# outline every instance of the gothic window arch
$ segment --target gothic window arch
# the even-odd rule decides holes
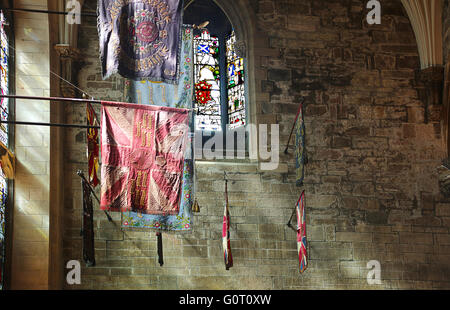
[[[184,11],[184,24],[200,25],[206,21],[210,22],[205,29],[195,29],[194,38],[194,82],[195,86],[194,101],[197,111],[195,119],[195,128],[197,136],[201,131],[203,144],[213,136],[218,137],[223,140],[223,148],[229,149],[240,150],[236,142],[233,146],[227,145],[226,135],[239,130],[245,131],[245,127],[248,123],[248,107],[245,63],[246,59],[241,55],[235,31],[231,22],[222,10],[214,1],[206,0],[196,0]],[[245,140],[247,140],[247,133],[245,132]]]

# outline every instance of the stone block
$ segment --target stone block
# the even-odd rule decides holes
[[[450,204],[448,203],[437,203],[436,206],[436,215],[439,216],[450,216]]]
[[[336,232],[336,241],[356,242],[367,242],[371,243],[373,239],[372,234],[373,233],[351,232]]]
[[[432,244],[433,240],[433,235],[430,233],[415,233],[403,232],[399,232],[399,237],[400,243],[417,244]]]

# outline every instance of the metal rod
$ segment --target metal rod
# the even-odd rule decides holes
[[[77,175],[81,177],[80,178],[84,179],[84,180],[88,185],[90,189],[90,190],[94,197],[97,201],[99,204],[100,202],[100,201],[98,197],[96,195],[92,187],[87,180],[82,170],[77,170]]]
[[[6,8],[3,10],[7,11],[18,12],[25,12],[38,13],[51,14],[66,15],[70,14],[83,16],[92,17],[97,17],[97,14],[95,13],[78,13],[70,12],[56,11],[44,10],[32,9],[12,8]]]
[[[70,124],[50,123],[29,122],[19,121],[5,121],[1,120],[0,123],[12,124],[17,125],[22,125],[41,126],[60,127],[79,128],[89,128],[100,129],[100,126],[90,126],[86,125]]]
[[[33,96],[11,95],[0,95],[0,98],[18,99],[31,100],[42,100],[53,101],[70,102],[83,104],[84,103],[98,104],[102,104],[102,102],[115,103],[121,103],[123,102],[118,102],[106,101],[89,99],[73,98],[53,97]],[[192,111],[196,111],[199,109],[197,108],[188,108],[184,110]]]
[[[88,102],[92,104],[100,104],[103,102],[99,100],[75,98],[52,97],[34,96],[11,95],[0,95],[0,98],[20,99],[31,100],[43,100],[56,101],[71,102],[80,103],[84,103]]]

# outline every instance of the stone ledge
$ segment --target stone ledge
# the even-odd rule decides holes
[[[207,160],[196,160],[195,163],[197,168],[202,168],[211,169],[215,171],[237,172],[242,173],[288,173],[288,163],[279,163],[277,169],[269,170],[264,170],[260,168],[261,163],[268,163],[265,161],[260,161],[253,159],[223,159],[221,160],[213,160],[215,161]]]
[[[220,160],[216,160],[212,161],[208,160],[196,160],[195,162],[196,168],[204,168],[208,169],[209,168],[215,171],[238,172],[247,172],[245,173],[253,172],[257,172],[259,164],[258,162],[250,159],[235,159],[231,160],[227,159]]]

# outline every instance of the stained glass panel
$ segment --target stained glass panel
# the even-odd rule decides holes
[[[233,129],[245,125],[246,114],[245,113],[245,96],[244,73],[244,63],[243,59],[237,55],[235,46],[236,42],[234,31],[227,40],[226,43],[227,67],[228,91],[228,128]]]
[[[4,28],[5,22],[3,13],[0,13],[1,23],[1,33],[0,37],[1,42],[0,55],[0,76],[1,94],[9,94],[8,83],[8,74],[9,70],[8,63],[9,58],[8,47],[8,39]],[[1,120],[7,120],[9,112],[8,107],[9,102],[8,98],[0,98],[0,110],[1,108],[0,114]],[[6,146],[8,146],[8,128],[7,124],[2,123],[0,126],[0,141]]]
[[[207,30],[203,30],[201,34],[194,37],[194,72],[195,94],[195,106],[198,110],[196,117],[195,129],[200,130],[221,131],[221,125],[220,75],[219,62],[219,41],[217,37],[211,36]]]
[[[1,168],[0,170],[0,290],[4,289],[3,288],[4,263],[5,255],[5,222],[6,200],[8,191],[6,178]],[[1,25],[0,34],[0,86],[2,94],[8,94],[9,90],[8,86],[9,80],[9,70],[8,63],[9,57],[8,38],[4,27],[6,23],[3,12],[0,12]],[[0,116],[1,120],[8,120],[9,107],[8,106],[9,102],[7,98],[0,98]],[[6,146],[8,146],[8,125],[2,123],[0,126],[0,141]]]

